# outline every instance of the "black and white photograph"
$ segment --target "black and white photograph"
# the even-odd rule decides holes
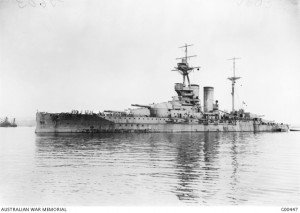
[[[123,212],[166,211],[165,206],[169,211],[248,212],[297,212],[300,204],[300,2],[295,0],[79,0],[0,0],[0,212],[85,212],[114,211]]]

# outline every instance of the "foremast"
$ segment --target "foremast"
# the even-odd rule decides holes
[[[176,83],[175,86],[175,90],[178,94],[179,98],[182,102],[183,103],[187,105],[199,105],[200,100],[199,99],[199,85],[193,84],[191,84],[189,76],[190,72],[194,70],[199,70],[200,68],[199,66],[195,67],[190,66],[188,62],[188,60],[192,57],[196,57],[196,55],[188,55],[188,47],[193,46],[193,44],[185,44],[184,46],[178,47],[180,48],[184,48],[185,50],[185,56],[183,57],[176,58],[176,60],[181,60],[181,62],[177,63],[177,66],[171,71],[176,71],[180,73],[183,77],[183,82],[181,83]],[[188,83],[186,86],[186,78]]]
[[[199,70],[200,69],[199,65],[198,67],[192,67],[188,64],[187,60],[192,57],[196,57],[197,55],[188,56],[188,52],[187,47],[192,46],[194,45],[192,44],[188,45],[188,44],[183,45],[185,46],[178,47],[181,48],[185,48],[185,56],[183,57],[176,58],[176,60],[181,60],[181,62],[177,63],[177,67],[173,67],[176,69],[171,71],[178,71],[183,77],[183,85],[186,86],[185,83],[185,78],[187,78],[189,88],[191,86],[189,77],[189,73],[195,69]]]

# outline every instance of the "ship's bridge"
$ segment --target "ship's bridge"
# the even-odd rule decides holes
[[[186,86],[182,83],[175,83],[175,91],[177,92],[178,96],[182,97],[183,99],[188,100],[193,103],[198,103],[199,101],[199,85],[193,84],[189,85],[191,86]]]

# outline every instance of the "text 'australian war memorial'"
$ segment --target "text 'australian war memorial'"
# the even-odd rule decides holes
[[[241,77],[235,77],[235,60],[238,58],[233,58],[233,76],[228,78],[232,84],[232,111],[228,112],[219,109],[219,104],[217,100],[214,100],[214,87],[203,87],[203,107],[201,103],[198,84],[191,84],[189,76],[191,71],[200,69],[200,67],[193,67],[188,63],[188,59],[196,55],[188,56],[187,52],[189,45],[186,44],[180,48],[185,48],[185,56],[177,59],[180,61],[172,71],[178,72],[182,75],[183,79],[182,83],[175,83],[175,90],[177,94],[169,101],[147,105],[137,104],[131,104],[136,108],[132,108],[122,111],[117,111],[107,110],[98,113],[88,112],[84,113],[74,110],[70,113],[57,113],[37,112],[36,117],[36,133],[99,133],[108,132],[112,133],[135,132],[206,132],[210,131],[217,132],[233,132],[237,131],[246,132],[275,131],[289,131],[289,125],[272,121],[265,120],[258,116],[249,112],[245,112],[243,109],[235,110],[234,105],[234,89],[236,81]]]

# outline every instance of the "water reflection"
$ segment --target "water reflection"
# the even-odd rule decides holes
[[[130,197],[137,200],[139,194],[146,194],[152,199],[151,194],[158,198],[173,195],[179,202],[197,204],[224,203],[239,204],[247,201],[240,192],[242,187],[240,172],[249,167],[250,163],[243,160],[247,155],[257,153],[258,149],[255,144],[249,144],[249,140],[253,142],[257,136],[250,133],[185,133],[169,134],[163,133],[129,134],[40,134],[36,136],[36,143],[35,162],[37,167],[46,167],[48,172],[60,166],[72,175],[76,174],[76,177],[64,176],[73,182],[73,186],[63,186],[76,188],[78,184],[84,184],[90,187],[81,193],[91,197],[88,203],[99,205],[97,198],[101,197],[108,200],[115,200],[115,204],[122,203],[131,203]],[[54,185],[63,177],[53,177],[52,184]]]
[[[232,134],[231,146],[230,150],[231,164],[232,168],[231,181],[230,183],[231,187],[232,194],[227,197],[232,200],[229,201],[234,204],[236,203],[236,199],[235,194],[238,181],[238,175],[237,175],[239,163],[238,162],[237,156],[238,152],[237,150],[237,146],[236,144],[238,139],[238,135],[236,134]]]
[[[218,192],[215,186],[220,178],[219,168],[220,138],[225,136],[221,133],[203,133],[193,134],[189,133],[179,134],[160,134],[151,133],[147,134],[39,134],[36,138],[36,160],[37,166],[52,168],[50,167],[78,168],[84,166],[107,166],[106,163],[120,169],[128,168],[126,172],[133,174],[137,177],[147,176],[156,182],[152,184],[166,189],[175,194],[180,201],[191,203],[206,203],[208,199],[212,199]],[[238,135],[234,134],[231,139],[226,135],[227,139],[231,142],[232,174],[231,176],[232,180],[231,184],[233,188],[238,180],[236,175],[238,165],[237,158],[236,145],[235,145]],[[120,162],[128,162],[121,167]],[[149,170],[145,173],[145,168]]]
[[[59,205],[64,206],[89,205],[93,206],[114,205],[209,205],[268,205],[295,206],[299,205],[300,187],[299,183],[300,173],[300,164],[299,157],[300,153],[299,132],[283,133],[209,133],[141,134],[55,134],[34,135],[34,128],[17,128],[15,129],[1,129],[0,170],[0,201],[6,205],[40,205],[45,206]]]
[[[174,191],[179,200],[188,201],[193,201],[199,199],[199,194],[197,189],[198,181],[201,175],[199,171],[200,168],[201,156],[203,156],[203,135],[198,135],[195,141],[192,134],[187,134],[185,135],[181,135],[173,142],[177,143],[176,156],[175,160],[176,164],[176,173],[178,181],[177,185]]]

